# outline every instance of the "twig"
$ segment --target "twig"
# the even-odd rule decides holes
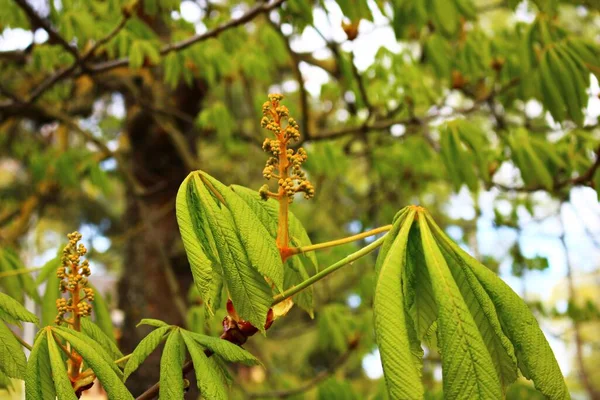
[[[202,34],[196,35],[176,43],[170,44],[164,47],[160,51],[160,55],[163,56],[171,52],[183,50],[195,44],[208,39],[216,37],[224,31],[241,25],[250,21],[260,14],[269,12],[279,6],[287,0],[276,0],[271,3],[265,2],[259,2],[240,17],[229,21],[220,25],[213,29]],[[90,67],[90,70],[95,73],[104,72],[116,68],[129,65],[129,57],[103,62]]]
[[[295,286],[288,289],[273,298],[272,306],[273,306],[291,297],[337,270],[343,266],[350,264],[367,254],[373,251],[382,244],[386,236],[383,236],[361,249],[349,255],[317,273],[308,279]]]
[[[66,41],[50,24],[50,23],[39,15],[31,6],[26,0],[14,0],[23,10],[30,20],[31,21],[33,30],[38,27],[43,28],[48,34],[50,39],[54,42],[59,44],[66,50],[74,56],[76,60],[79,59],[79,55],[77,49]]]
[[[578,374],[582,384],[588,394],[590,399],[596,400],[600,399],[600,392],[597,392],[590,381],[589,376],[586,370],[584,359],[583,341],[581,335],[581,331],[580,322],[573,316],[572,322],[576,351],[576,357],[579,369]],[[562,217],[562,206],[561,209],[559,219],[561,230],[561,234],[559,238],[565,254],[565,261],[567,269],[568,300],[569,304],[573,304],[575,299],[575,288],[573,278],[573,267],[571,263],[569,252],[565,237],[565,224]]]
[[[344,366],[352,353],[352,351],[356,349],[358,343],[353,342],[343,354],[331,365],[327,369],[322,371],[305,383],[293,389],[269,391],[270,392],[248,393],[247,398],[251,399],[268,398],[277,398],[282,399],[301,394],[313,388],[323,381],[327,379],[342,367]]]

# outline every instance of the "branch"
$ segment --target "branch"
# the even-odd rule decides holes
[[[385,232],[389,231],[392,227],[392,225],[387,225],[379,228],[374,229],[354,235],[340,239],[317,244],[312,245],[308,246],[290,248],[289,251],[291,255],[297,254],[328,248],[349,243]]]
[[[229,21],[220,25],[213,29],[202,34],[196,35],[184,40],[163,47],[160,51],[161,57],[173,51],[181,51],[195,44],[208,39],[216,37],[224,31],[238,26],[250,21],[259,15],[271,11],[279,6],[287,0],[276,0],[271,3],[267,2],[259,2],[240,17]],[[96,73],[107,71],[116,68],[129,65],[129,57],[103,62],[90,67],[91,72]]]
[[[438,113],[419,117],[415,116],[398,119],[387,119],[368,121],[361,125],[352,127],[348,127],[326,131],[318,135],[311,136],[310,141],[328,140],[356,134],[370,130],[387,130],[392,126],[397,124],[419,126],[423,125],[440,116]],[[461,114],[463,115],[472,113],[478,110],[483,105],[496,96],[501,94],[514,87],[519,83],[519,79],[515,78],[497,90],[491,91],[489,95],[478,100],[469,108],[460,109],[455,111],[455,114]]]
[[[387,235],[385,235],[359,250],[349,255],[335,263],[317,273],[308,279],[295,286],[288,289],[273,298],[272,306],[273,306],[291,297],[334,272],[343,266],[350,264],[373,251],[383,243]]]
[[[267,392],[253,393],[248,393],[248,398],[252,399],[267,398],[277,398],[282,399],[301,394],[311,389],[334,374],[339,369],[344,365],[349,358],[353,350],[357,349],[358,342],[356,341],[350,343],[347,350],[331,365],[327,369],[322,371],[307,382],[295,388],[286,390],[279,390]]]
[[[47,20],[41,17],[29,4],[26,0],[14,0],[23,10],[30,20],[32,27],[32,31],[39,27],[43,28],[48,34],[50,39],[52,42],[60,44],[63,48],[74,56],[76,60],[79,59],[79,55],[77,49],[66,41],[50,24]]]

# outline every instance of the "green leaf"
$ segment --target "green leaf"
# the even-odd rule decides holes
[[[553,118],[556,122],[562,122],[565,118],[565,103],[557,85],[557,77],[555,77],[550,69],[549,52],[547,51],[543,53],[539,66],[540,80],[542,95],[541,101],[551,114]]]
[[[414,347],[414,338],[410,331],[412,327],[408,323],[409,318],[405,312],[402,288],[402,276],[406,261],[407,242],[415,211],[409,210],[406,217],[396,221],[395,226],[398,234],[386,237],[387,251],[381,252],[378,258],[382,257],[381,261],[378,260],[379,269],[375,291],[373,308],[376,339],[380,350],[384,374],[389,394],[393,398],[422,398],[424,393],[414,353],[410,350]]]
[[[183,334],[192,339],[204,347],[210,350],[221,357],[225,360],[230,362],[241,363],[250,366],[260,364],[260,361],[250,353],[242,348],[226,340],[197,333],[188,331],[182,331]]]
[[[137,327],[141,327],[139,326],[145,325],[154,327],[158,328],[160,327],[169,326],[168,324],[163,321],[156,319],[143,318],[136,326]]]
[[[175,329],[168,337],[161,357],[160,368],[160,384],[159,399],[182,399],[184,394],[184,384],[182,374],[182,369],[185,356],[185,350],[183,341],[179,329]],[[199,367],[197,364],[195,368]]]
[[[23,306],[17,301],[11,297],[3,293],[0,293],[0,309],[11,317],[19,321],[30,322],[37,324],[39,323],[37,316],[30,312]]]
[[[48,345],[49,356],[52,372],[52,378],[54,382],[55,391],[59,399],[63,400],[77,400],[77,396],[75,394],[67,373],[61,352],[52,334],[52,330],[46,327],[45,332]]]
[[[407,257],[405,271],[405,279],[403,279],[403,288],[406,298],[406,308],[413,321],[416,336],[418,340],[423,340],[432,325],[437,319],[438,312],[430,277],[426,267],[424,269],[425,260],[421,243],[420,231],[417,226],[413,226],[410,231],[407,247]]]
[[[102,384],[110,399],[134,399],[123,383],[121,371],[107,352],[96,342],[83,334],[79,332],[60,327],[55,328],[56,334],[66,340],[72,345],[94,372],[98,379]]]
[[[42,325],[45,326],[53,325],[57,315],[56,300],[61,297],[58,279],[52,279],[47,281],[46,286],[45,292],[43,297],[41,306],[42,318]]]
[[[427,268],[430,274],[435,299],[438,306],[438,341],[442,358],[444,397],[450,399],[461,398],[482,398],[499,399],[503,397],[502,389],[491,358],[479,331],[442,254],[432,235],[426,220],[424,213],[419,213],[419,225],[421,232],[422,244]]]
[[[237,312],[241,318],[247,320],[263,332],[267,314],[272,302],[271,289],[260,272],[256,269],[260,263],[274,263],[267,258],[261,261],[257,247],[264,247],[259,242],[268,240],[268,233],[260,234],[260,228],[264,229],[258,220],[243,230],[242,236],[249,235],[253,236],[242,240],[238,234],[238,227],[230,210],[224,205],[223,201],[230,203],[227,207],[234,207],[235,214],[244,213],[251,214],[251,210],[238,196],[236,200],[229,201],[237,195],[211,178],[211,182],[203,175],[196,173],[193,177],[194,186],[203,207],[207,212],[208,222],[215,240],[216,247],[222,267],[227,288]],[[254,246],[255,251],[247,252],[244,245],[253,240],[257,241]],[[225,193],[224,188],[228,190],[227,201],[220,192]],[[272,250],[267,250],[266,256],[272,258]],[[249,253],[253,254],[254,262],[249,259]],[[237,215],[238,221],[245,218],[241,215]],[[281,284],[283,281],[283,271],[281,267]],[[279,257],[277,263],[281,266],[281,261]],[[215,186],[219,186],[220,193]],[[202,181],[203,177],[208,184]],[[270,246],[275,246],[274,241]],[[266,243],[267,249],[270,244]]]
[[[93,289],[94,293],[93,310],[94,321],[107,336],[114,339],[114,331],[109,307],[105,299],[97,289],[91,284],[88,285]]]
[[[464,260],[489,296],[494,305],[503,330],[513,345],[520,369],[524,376],[533,381],[537,389],[550,399],[555,400],[569,399],[570,396],[560,369],[552,351],[535,318],[526,303],[504,282],[490,270],[478,262],[440,231],[437,236],[459,257]]]
[[[517,362],[513,346],[502,330],[494,305],[489,297],[465,261],[454,253],[439,237],[436,241],[440,244],[440,248],[461,293],[478,328],[494,364],[498,377],[503,388],[514,382],[518,378]],[[434,236],[438,236],[438,228],[428,215],[428,220],[434,230]]]
[[[50,260],[45,263],[36,278],[35,283],[38,285],[45,281],[50,279],[54,279],[58,280],[56,277],[56,272],[57,268],[61,265],[60,254],[57,255],[57,256]]]
[[[20,274],[16,276],[5,278],[7,285],[18,285],[13,289],[18,291],[20,295],[14,296],[10,295],[18,301],[22,296],[21,292],[23,291],[37,303],[42,302],[37,291],[37,286],[30,274]],[[5,248],[0,251],[0,258],[3,256],[5,265],[2,269],[2,260],[0,260],[0,270],[4,269],[6,271],[17,271],[26,269],[25,265],[23,264],[14,250],[10,248]],[[6,291],[10,294],[9,290]]]
[[[111,357],[113,361],[123,357],[122,353],[117,346],[113,338],[106,335],[97,325],[86,318],[83,318],[81,321],[82,332],[100,345]]]
[[[203,206],[200,200],[199,195],[193,184],[194,175],[189,175],[180,186],[176,199],[176,212],[179,228],[184,246],[190,265],[194,281],[202,300],[210,314],[214,314],[214,304],[221,291],[221,278],[219,274],[220,267],[216,247],[208,222],[207,210]]]
[[[12,276],[7,276],[0,279],[0,285],[4,288],[4,292],[13,298],[22,303],[24,300],[23,291],[21,286],[21,282],[18,275],[14,275]],[[6,257],[7,252],[8,248],[0,248],[0,272],[10,272],[14,271],[13,265],[9,261]]]
[[[181,331],[182,335],[193,362],[196,375],[198,388],[205,399],[210,400],[220,400],[221,399],[226,400],[228,397],[223,384],[221,374],[210,361],[200,346],[198,346],[191,332],[185,331]]]
[[[576,85],[578,74],[576,71],[571,72],[566,64],[566,59],[559,57],[555,49],[547,49],[549,67],[558,84],[562,96],[566,104],[567,110],[572,120],[580,126],[583,125],[584,115],[582,109],[583,105],[579,101],[580,97]]]
[[[25,392],[27,400],[39,400],[56,399],[56,394],[52,373],[51,365],[50,361],[47,336],[44,329],[37,334],[28,360],[25,377]]]
[[[242,186],[232,185],[231,189],[243,199],[275,241],[277,235],[279,203],[274,199],[262,200],[258,192]],[[284,270],[284,287],[289,288],[307,279],[310,275],[315,273],[317,269],[317,261],[314,252],[307,253],[294,256],[287,260]],[[290,245],[296,247],[308,246],[312,244],[308,235],[301,222],[290,212],[288,217],[289,225]],[[295,303],[309,314],[313,319],[313,287],[311,286],[297,294],[293,298]]]
[[[166,333],[167,335],[172,330],[172,326],[165,326],[156,329],[147,335],[137,346],[132,353],[125,367],[123,374],[125,380],[131,375],[156,348],[161,343]]]
[[[24,379],[24,376],[26,368],[26,358],[21,345],[12,332],[4,323],[0,322],[0,370],[10,378]]]
[[[205,173],[200,172],[203,181],[210,190],[214,190],[220,194],[224,200],[226,206],[230,211],[245,251],[253,267],[271,280],[275,287],[282,290],[284,277],[282,264],[280,255],[277,247],[275,241],[271,240],[267,230],[263,226],[243,199],[230,188],[224,185],[209,175]]]
[[[339,380],[333,377],[328,379],[318,386],[318,393],[317,400],[356,400],[360,399],[353,390],[352,386],[349,381],[345,380]]]
[[[4,390],[10,393],[10,392],[14,390],[14,386],[12,380],[6,375],[1,371],[0,372],[0,391]]]

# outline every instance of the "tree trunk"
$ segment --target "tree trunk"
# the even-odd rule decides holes
[[[176,295],[185,301],[190,286],[193,282],[187,258],[184,253],[177,224],[174,205],[178,187],[189,172],[167,134],[153,118],[153,112],[140,108],[135,98],[126,98],[128,120],[126,131],[131,147],[129,163],[135,177],[150,192],[143,195],[136,195],[130,187],[127,193],[127,208],[124,225],[127,232],[134,232],[125,247],[123,274],[118,285],[119,307],[126,314],[120,344],[124,354],[130,353],[152,329],[146,326],[135,327],[142,318],[156,318],[175,325],[184,326],[185,321],[174,300]],[[157,349],[127,381],[128,387],[136,397],[159,380],[160,370],[159,366],[161,351]],[[202,89],[198,87],[179,87],[174,93],[175,107],[193,120],[199,109]],[[177,127],[186,137],[191,149],[193,141],[190,123],[178,123]],[[168,268],[172,269],[180,287],[177,294],[168,286]],[[151,99],[147,97],[142,99],[145,104],[150,103]],[[193,396],[190,391],[189,398]]]

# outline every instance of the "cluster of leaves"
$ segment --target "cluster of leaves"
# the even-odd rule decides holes
[[[378,277],[374,300],[375,329],[389,392],[393,398],[421,398],[424,393],[420,377],[420,369],[422,354],[421,343],[434,341],[431,333],[436,331],[435,342],[441,355],[445,398],[502,398],[505,388],[517,379],[519,371],[534,382],[537,389],[550,399],[570,398],[560,370],[548,343],[526,303],[492,272],[451,241],[422,208],[409,207],[399,212],[378,257],[377,265]]]
[[[186,348],[192,360],[196,374],[198,388],[206,399],[228,399],[224,384],[230,384],[232,379],[224,365],[224,361],[239,363],[250,366],[259,364],[258,360],[252,355],[238,346],[225,340],[204,335],[168,325],[161,321],[153,320],[142,320],[139,325],[153,325],[156,329],[143,339],[132,353],[124,369],[124,379],[128,378],[158,346],[161,342],[165,342],[160,365],[161,376],[160,383],[160,398],[166,399],[183,398],[184,392],[184,382],[180,375],[186,355]]]
[[[220,306],[223,289],[227,290],[239,316],[263,330],[268,312],[272,305],[274,292],[279,293],[286,287],[300,283],[316,270],[316,258],[311,254],[292,258],[283,266],[276,244],[278,204],[275,200],[263,201],[258,193],[240,186],[228,187],[202,171],[197,171],[190,174],[182,184],[177,197],[176,208],[179,227],[198,291],[203,302],[211,313]],[[298,220],[290,214],[290,241],[296,246],[309,245],[310,241],[306,232]],[[312,314],[312,293],[310,289],[296,296],[296,303]]]

